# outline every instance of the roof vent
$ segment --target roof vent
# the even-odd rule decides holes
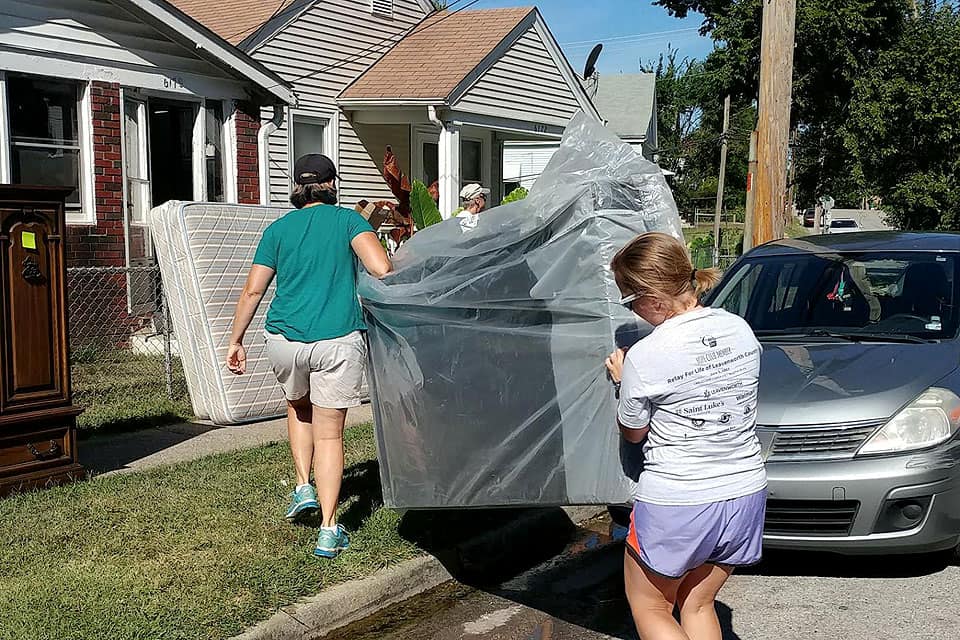
[[[374,14],[384,16],[389,18],[393,18],[393,0],[371,0],[371,12]]]

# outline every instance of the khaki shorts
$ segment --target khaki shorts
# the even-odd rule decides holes
[[[310,343],[291,342],[281,335],[266,333],[267,356],[288,401],[299,401],[308,395],[312,404],[322,408],[340,409],[360,406],[366,360],[366,343],[362,332],[356,331],[342,337]]]

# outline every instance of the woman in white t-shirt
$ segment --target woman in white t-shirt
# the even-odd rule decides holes
[[[716,269],[694,270],[684,246],[672,236],[651,232],[635,238],[614,257],[611,266],[623,297],[621,302],[655,328],[627,352],[616,350],[605,363],[620,391],[617,423],[624,439],[644,446],[645,466],[639,478],[627,541],[624,570],[627,597],[642,640],[719,640],[721,633],[714,607],[715,596],[736,567],[754,564],[760,560],[766,497],[766,476],[755,426],[761,347],[746,322],[735,314],[701,306],[698,298],[720,280]],[[679,606],[681,622],[678,626],[671,612]]]

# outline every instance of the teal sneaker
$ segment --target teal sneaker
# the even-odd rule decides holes
[[[312,485],[307,484],[299,490],[295,490],[291,495],[291,502],[285,514],[287,520],[293,521],[303,516],[311,514],[319,510],[316,492]]]
[[[321,528],[314,551],[314,556],[325,558],[335,558],[340,552],[349,548],[349,537],[342,525],[338,524],[333,530],[329,530]]]

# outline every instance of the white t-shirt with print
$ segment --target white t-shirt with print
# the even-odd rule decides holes
[[[649,434],[644,444],[645,463],[635,494],[636,500],[661,505],[684,505],[703,504],[746,496],[766,488],[766,475],[755,427],[761,348],[750,328],[742,318],[721,309],[699,308],[667,320],[628,350],[623,370],[617,418],[624,427],[640,429],[649,426]]]

